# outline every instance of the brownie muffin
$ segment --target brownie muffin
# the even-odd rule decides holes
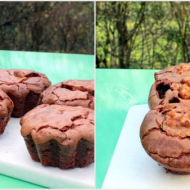
[[[10,119],[10,116],[12,112],[13,108],[13,103],[11,99],[2,91],[0,89],[0,136],[3,133],[7,124]]]
[[[57,85],[53,85],[44,91],[41,96],[42,100],[41,103],[44,104],[54,104],[72,106],[82,106],[94,109],[94,80],[69,80],[56,84]]]
[[[182,64],[175,66],[170,67],[163,70],[155,73],[155,78],[156,82],[152,85],[149,96],[149,105],[150,109],[152,109],[158,105],[162,105],[170,103],[181,103],[190,107],[190,63],[182,63]]]
[[[11,116],[16,117],[20,117],[22,116],[27,112],[32,109],[39,104],[40,100],[40,96],[41,92],[51,85],[51,83],[45,75],[41,73],[36,72],[32,70],[26,70],[12,69],[8,70],[0,69],[0,90],[4,91],[11,99],[12,100],[14,104],[14,108]]]
[[[162,106],[158,106],[148,112],[145,117],[141,126],[140,134],[141,140],[142,145],[150,157],[151,157],[170,172],[184,174],[190,174],[190,114],[190,108],[183,105],[174,103],[175,104],[170,104]]]
[[[21,133],[24,138],[28,151],[30,155],[33,160],[41,162],[42,165],[46,166],[46,165],[58,167],[62,169],[77,167],[84,167],[95,161],[94,160],[94,111],[88,108],[77,106],[79,107],[75,107],[60,105],[54,105],[42,104],[30,111],[22,118],[20,122],[21,126]]]

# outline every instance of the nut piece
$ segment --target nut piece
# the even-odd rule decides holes
[[[182,85],[180,89],[180,93],[179,91],[181,98],[185,99],[189,99],[190,97],[190,86],[189,85],[185,83],[185,84]]]
[[[174,90],[179,90],[181,85],[182,84],[178,83],[175,82],[171,84],[171,89]]]
[[[190,87],[190,77],[188,76],[187,76],[182,79],[182,83],[187,83]]]

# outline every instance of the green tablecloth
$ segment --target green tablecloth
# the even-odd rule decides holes
[[[107,171],[111,160],[122,128],[129,108],[134,105],[145,104],[147,103],[149,91],[151,86],[154,81],[154,72],[157,70],[141,70],[101,69],[96,69],[96,187],[101,188]]]
[[[73,79],[94,79],[94,56],[88,55],[65,54],[53,53],[40,53],[30,52],[8,51],[0,51],[0,68],[9,69],[17,68],[18,69],[32,69],[39,72],[46,74],[53,84],[60,82],[64,80]],[[18,189],[25,188],[46,188],[37,185],[26,182],[6,176],[0,174],[0,189],[5,188],[20,188]]]

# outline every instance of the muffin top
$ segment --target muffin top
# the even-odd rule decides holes
[[[190,108],[187,107],[181,104],[168,104],[163,106],[158,106],[152,110],[149,111],[145,117],[141,126],[140,135],[143,146],[149,154],[156,154],[163,158],[177,158],[185,154],[190,154],[190,138],[189,140],[190,134]]]
[[[94,109],[94,80],[70,80],[55,84],[57,85],[53,85],[44,91],[41,95],[42,101],[41,103],[46,104],[56,104],[60,105],[77,106],[82,106]]]
[[[14,105],[12,101],[4,92],[0,90],[0,116],[3,117],[7,116],[11,109],[12,110],[14,106]]]
[[[0,69],[0,89],[7,93],[13,94],[18,97],[22,96],[24,97],[31,91],[38,94],[51,85],[51,83],[45,75],[41,73],[36,72],[32,70],[12,69],[8,70],[2,69]]]
[[[65,145],[71,145],[76,146],[79,140],[84,139],[94,143],[94,112],[92,109],[81,107],[82,106],[75,107],[60,105],[53,105],[43,104],[38,106],[32,110],[25,114],[25,116],[21,119],[20,123],[22,127],[21,128],[21,133],[23,137],[31,135],[35,143],[40,144],[45,143],[50,140],[54,139],[59,143]]]
[[[155,72],[155,76],[156,82],[152,85],[149,96],[149,105],[152,110],[156,105],[161,105],[169,103],[181,103],[190,107],[190,100],[189,102],[190,96],[190,63],[187,64],[183,63],[182,64],[165,69],[156,73]]]
[[[169,67],[160,71],[155,73],[155,80],[157,81],[165,79],[167,79],[174,82],[181,82],[181,78],[182,79],[187,76],[190,76],[190,63],[181,63],[181,64],[174,66]]]

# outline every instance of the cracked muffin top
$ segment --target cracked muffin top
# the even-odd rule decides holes
[[[21,126],[21,133],[23,137],[31,135],[35,143],[40,144],[45,143],[52,139],[56,140],[59,144],[66,145],[71,145],[76,146],[79,140],[84,139],[94,143],[94,111],[91,109],[79,106],[75,107],[60,105],[53,105],[43,104],[38,106],[32,110],[27,113],[20,121]]]
[[[158,105],[162,105],[170,103],[181,103],[190,107],[190,63],[182,63],[179,65],[170,67],[163,70],[155,73],[155,78],[156,82],[152,85],[149,96],[149,107],[152,109]]]
[[[33,70],[12,69],[9,70],[1,69],[0,70],[0,89],[2,90],[6,93],[14,94],[14,96],[19,97],[24,97],[31,91],[32,91],[37,94],[39,94],[45,89],[51,85],[51,83],[45,75],[41,73],[33,71]]]
[[[70,80],[55,84],[57,85],[53,85],[44,91],[41,95],[42,100],[41,103],[44,104],[56,104],[60,105],[77,106],[82,106],[94,109],[94,80]]]
[[[169,79],[174,82],[180,82],[182,78],[187,77],[185,76],[190,76],[190,63],[181,63],[181,64],[174,66],[169,67],[160,71],[155,73],[155,79],[156,81],[165,79]]]
[[[142,144],[145,149],[150,156],[154,159],[160,163],[164,165],[168,165],[171,167],[178,168],[182,167],[183,168],[187,167],[190,163],[190,159],[184,163],[184,159],[186,159],[186,156],[190,154],[190,108],[187,107],[181,104],[169,104],[164,106],[158,106],[154,109],[149,111],[146,115],[141,126],[140,135]]]

